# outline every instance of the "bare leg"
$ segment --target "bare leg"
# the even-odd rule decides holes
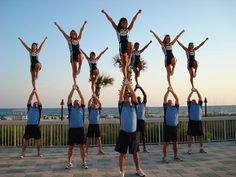
[[[193,68],[195,69],[195,73],[194,75],[195,77],[197,72],[198,66],[198,62],[195,60],[193,64]]]
[[[125,156],[125,154],[121,153],[120,154],[119,158],[120,172],[124,172]]]
[[[121,57],[122,67],[122,71],[123,73],[124,79],[127,79],[127,54],[122,54]]]
[[[139,74],[139,72],[136,66],[134,69],[135,77],[136,85],[139,85],[138,80]]]
[[[172,68],[171,73],[171,75],[173,75],[175,67],[177,61],[176,58],[172,58],[171,63]]]
[[[178,142],[176,141],[177,142],[173,142],[173,145],[174,157],[178,157]]]
[[[140,168],[140,162],[138,152],[134,152],[133,157],[134,162],[135,164],[136,170],[139,170]]]
[[[188,142],[188,153],[191,153],[191,149],[192,141],[192,136],[187,135],[189,136],[187,136]]]
[[[25,151],[28,145],[29,141],[28,139],[24,139],[24,141],[22,147],[22,155],[24,156],[25,155]]]
[[[128,58],[128,65],[130,62],[131,57],[133,50],[133,46],[131,42],[129,42],[128,45],[128,54],[127,52]]]
[[[88,149],[90,145],[90,139],[92,139],[87,137],[86,142],[86,151],[88,154]]]
[[[83,56],[84,55],[80,54],[78,56],[78,69],[77,74],[81,73],[80,72],[83,60]]]
[[[76,79],[77,75],[77,68],[76,63],[77,62],[73,61],[71,63],[72,68],[72,72],[73,80],[74,84],[77,85]]]
[[[167,80],[170,88],[171,87],[172,87],[170,79],[171,73],[171,67],[169,66],[166,67],[167,75]]]
[[[80,152],[82,159],[82,163],[85,163],[86,161],[86,155],[84,150],[84,146],[80,144],[79,146]]]
[[[98,137],[97,140],[97,144],[99,148],[100,153],[102,150],[102,146],[101,137]]]
[[[166,158],[167,157],[168,147],[169,143],[168,142],[164,142],[163,147],[163,158]]]
[[[36,63],[35,68],[35,79],[39,78],[38,77],[38,73],[41,69],[41,64],[40,63]]]
[[[35,139],[35,143],[37,151],[38,156],[42,155],[41,154],[40,149],[40,139],[36,140]]]
[[[205,137],[201,136],[199,137],[200,147],[201,148],[203,148],[203,144],[204,138]]]
[[[190,78],[190,82],[192,86],[192,88],[194,88],[193,79],[193,69],[191,68],[187,69],[189,70]]]
[[[95,84],[96,80],[95,76],[92,76],[91,79],[92,85],[91,83],[91,88],[93,95],[95,92]]]
[[[69,145],[68,152],[68,162],[71,163],[72,163],[73,157],[73,145]]]
[[[35,82],[35,78],[36,72],[34,71],[31,72],[32,85],[34,90],[36,89]]]

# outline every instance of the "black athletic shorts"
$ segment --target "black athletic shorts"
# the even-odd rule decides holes
[[[128,41],[122,41],[124,42],[120,42],[120,49],[119,47],[120,55],[121,55],[125,53],[128,53]]]
[[[72,54],[70,62],[74,61],[77,62],[78,60],[78,55],[81,54],[80,50],[78,49],[79,50],[75,49],[77,50],[73,50],[73,54]]]
[[[28,139],[27,140],[32,138],[37,139],[35,140],[41,139],[41,133],[39,125],[26,125],[24,137],[24,139]]]
[[[145,121],[143,120],[138,119],[137,122],[137,131],[144,133],[146,128],[145,125]]]
[[[31,72],[35,70],[35,66],[37,63],[41,63],[37,60],[35,60],[31,62],[30,70]]]
[[[164,142],[176,142],[178,139],[178,126],[172,126],[164,125]]]
[[[203,130],[202,121],[197,121],[189,120],[188,124],[188,128],[187,135],[192,136],[203,136]]]
[[[122,130],[120,130],[118,138],[116,144],[115,151],[119,152],[120,153],[126,154],[129,147],[129,154],[133,154],[134,152],[138,152],[139,150],[139,144],[137,139],[136,132],[130,133],[128,133]]]
[[[101,137],[100,129],[99,124],[89,124],[88,128],[87,137],[91,138],[95,136],[97,139],[97,137]]]
[[[69,128],[68,137],[68,145],[72,145],[85,144],[86,140],[85,142],[84,128],[82,127],[80,128]]]

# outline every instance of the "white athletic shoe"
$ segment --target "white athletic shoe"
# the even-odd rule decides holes
[[[25,155],[23,152],[20,156],[21,160],[22,159],[26,156]]]
[[[69,169],[73,167],[73,165],[70,161],[66,166],[65,169]]]
[[[136,171],[136,175],[138,176],[145,177],[146,174],[145,174],[141,168],[140,169]]]
[[[42,158],[44,156],[40,153],[39,152],[38,157]]]
[[[124,177],[125,173],[124,172],[120,172],[119,177]]]
[[[85,162],[81,164],[81,167],[84,169],[88,169],[88,166],[86,162]]]

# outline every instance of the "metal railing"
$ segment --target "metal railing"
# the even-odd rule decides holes
[[[203,117],[204,137],[205,141],[209,142],[214,141],[229,141],[236,140],[236,116],[232,116],[228,117]],[[62,121],[58,120],[45,120],[41,122],[41,132],[42,136],[41,141],[41,145],[46,147],[61,146],[67,146],[68,126],[68,121],[66,120]],[[26,121],[9,121],[5,120],[0,122],[0,146],[21,146],[23,141],[23,137],[26,123]],[[102,119],[100,126],[102,137],[102,141],[104,145],[115,145],[119,130],[119,119]],[[163,141],[163,118],[151,118],[146,120],[147,144],[161,144]],[[187,136],[188,118],[179,118],[179,143],[187,143]],[[87,133],[88,123],[86,120],[85,125],[85,134]],[[29,145],[34,146],[34,140],[31,140]],[[95,146],[96,142],[94,138],[91,144]]]

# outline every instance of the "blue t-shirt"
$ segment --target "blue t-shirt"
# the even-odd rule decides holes
[[[90,108],[88,108],[89,114],[89,124],[99,124],[100,117],[101,111],[101,107],[97,108],[88,107]]]
[[[72,103],[70,104],[68,104],[68,108],[69,116],[68,115],[69,121],[69,127],[72,128],[79,128],[83,127],[84,121],[84,109],[85,105],[81,104],[81,106],[79,107],[72,105]]]
[[[137,103],[133,103],[130,105],[126,105],[122,102],[119,102],[118,106],[120,115],[120,129],[126,132],[131,133],[135,132],[137,128],[137,116],[136,107]]]
[[[42,106],[43,105],[38,105],[38,107],[36,108],[32,107],[31,104],[28,104],[27,107],[27,111],[28,109],[27,114],[27,125],[39,125],[41,116]]]
[[[178,124],[178,117],[179,105],[177,104],[174,105],[176,106],[167,106],[169,105],[165,103],[163,104],[164,112],[164,124],[170,126],[177,126]]]
[[[188,103],[188,114],[189,120],[198,121],[200,121],[202,118],[202,106],[203,102],[201,101],[198,102],[200,103],[194,104],[190,101]]]
[[[140,120],[144,120],[145,116],[145,103],[138,103],[137,106],[137,118]]]

